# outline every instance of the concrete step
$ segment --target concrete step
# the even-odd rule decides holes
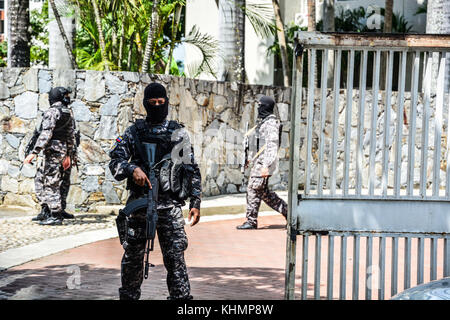
[[[246,209],[246,193],[240,193],[238,194],[232,194],[207,197],[203,198],[201,204],[201,215],[205,216],[227,214],[236,214],[245,213]],[[97,214],[118,214],[118,212],[124,205],[100,205],[95,207]],[[283,200],[287,201],[287,191],[276,192]],[[272,209],[267,206],[263,201],[261,204],[260,211],[271,211]],[[189,202],[182,208],[184,214],[187,215],[189,208]]]

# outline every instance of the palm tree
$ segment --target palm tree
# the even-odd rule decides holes
[[[274,35],[276,31],[276,27],[274,21],[274,10],[272,5],[256,1],[234,0],[218,0],[219,14],[219,45],[223,60],[222,68],[219,72],[219,80],[224,80],[241,82],[245,82],[245,19],[247,17],[257,35],[264,38]]]
[[[308,31],[316,31],[316,9],[315,0],[307,0],[308,19]]]
[[[158,28],[158,9],[160,2],[159,0],[153,0],[152,9],[151,19],[151,23],[149,25],[147,41],[145,49],[143,62],[142,66],[142,70],[143,72],[147,72],[150,60],[150,56],[152,53],[154,39]]]
[[[8,60],[7,64],[8,68],[17,67],[30,67],[30,35],[29,28],[30,24],[29,9],[29,0],[8,0]]]
[[[335,0],[323,0],[323,31],[328,32],[335,32]],[[329,49],[327,60],[328,58],[328,62],[329,68],[327,68],[327,87],[332,87],[333,83],[334,58],[334,51]]]
[[[222,68],[219,72],[219,80],[237,81],[242,82],[245,78],[245,71],[244,67],[245,59],[244,50],[242,50],[245,34],[245,18],[244,14],[245,0],[238,0],[234,1],[226,0],[219,0],[219,37],[220,51],[223,56],[224,62]]]
[[[385,0],[385,7],[384,26],[384,32],[386,33],[390,33],[392,32],[392,28],[393,8],[393,0]]]
[[[171,69],[173,54],[175,44],[174,42],[176,38],[178,31],[181,18],[181,15],[183,6],[181,5],[176,4],[176,7],[174,12],[174,16],[172,24],[171,42],[169,51],[169,55],[168,60],[165,71],[165,74],[169,74]]]
[[[109,64],[106,53],[106,48],[102,26],[97,0],[92,0],[92,5],[94,10],[95,18],[96,23],[98,31],[100,48],[101,52],[102,60],[106,71],[109,71],[109,67],[108,64]]]
[[[58,26],[60,34],[63,40],[66,50],[71,62],[72,66],[72,68],[77,68],[77,63],[68,39],[62,23],[60,15],[58,11],[54,0],[49,0],[49,2],[52,8],[52,10]]]
[[[427,9],[426,33],[443,34],[450,34],[450,0],[428,0]],[[446,78],[445,83],[447,83],[447,89],[450,89],[450,54],[447,54],[446,65]],[[437,69],[432,72],[437,74]],[[436,80],[437,76],[434,76],[432,78]],[[434,62],[433,65],[437,65]],[[435,88],[434,84],[432,87]]]
[[[287,52],[286,35],[285,37],[284,25],[282,20],[280,8],[278,0],[272,0],[272,4],[273,4],[276,21],[277,31],[277,35],[279,42],[280,49],[283,74],[283,82],[286,87],[290,86],[289,75],[289,62]]]
[[[206,34],[201,34],[195,26],[186,36],[176,31],[181,30],[184,23],[183,16],[186,0],[160,0],[155,2],[139,0],[96,0],[97,9],[93,8],[94,3],[90,0],[69,0],[78,8],[80,29],[77,33],[76,57],[80,67],[88,69],[105,70],[105,60],[110,69],[137,71],[142,70],[160,73],[166,72],[181,75],[178,65],[171,63],[174,47],[182,43],[189,43],[198,48],[202,54],[202,61],[192,69],[196,75],[199,70],[210,73],[215,73],[210,63],[217,51],[215,40]],[[151,19],[151,12],[157,15],[157,19]],[[104,45],[101,44],[102,33]]]

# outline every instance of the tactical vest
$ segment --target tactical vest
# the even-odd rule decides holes
[[[162,132],[158,132],[155,128],[149,126],[146,120],[142,119],[138,119],[135,124],[136,134],[138,135],[140,143],[154,143],[157,145],[155,159],[155,163],[159,162],[165,155],[170,154],[177,141],[172,141],[172,136],[175,130],[179,129],[183,127],[182,125],[175,121],[170,120],[166,131]],[[146,159],[139,159],[144,163]]]
[[[66,108],[56,107],[59,111],[60,113],[60,117],[57,121],[52,135],[52,140],[68,141],[71,137],[72,132],[74,131],[73,124],[72,116],[70,112]]]
[[[283,125],[281,123],[276,117],[275,115],[270,115],[265,118],[259,123],[258,122],[257,126],[255,130],[256,148],[256,150],[260,150],[260,148],[265,142],[264,137],[261,137],[260,130],[262,124],[271,118],[275,118],[277,121],[279,125],[278,136],[279,140],[278,147],[281,145],[281,141]]]
[[[159,163],[164,158],[170,159],[173,147],[180,141],[172,141],[172,136],[175,130],[182,128],[184,126],[175,121],[169,121],[167,129],[163,132],[159,132],[154,128],[150,127],[144,119],[138,119],[135,124],[135,126],[131,128],[132,136],[137,135],[138,139],[134,138],[135,142],[137,139],[141,144],[146,143],[152,143],[157,144],[155,158],[155,163]],[[166,161],[155,171],[160,184],[159,193],[167,193],[181,200],[186,197],[188,192],[182,192],[181,187],[183,184],[184,178],[188,178],[187,175],[184,175],[179,165],[173,165],[173,161]],[[142,193],[143,189],[135,184],[132,178],[127,180],[127,188],[137,193]],[[138,160],[142,165],[146,162],[142,155],[142,148],[139,152],[140,147],[136,144],[135,148],[137,152],[131,162]]]

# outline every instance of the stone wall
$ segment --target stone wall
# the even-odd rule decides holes
[[[428,146],[426,160],[426,186],[430,193],[432,185],[434,172],[435,144],[435,134],[437,130],[441,133],[439,162],[438,175],[440,179],[440,190],[445,188],[447,162],[447,142],[450,94],[445,94],[442,115],[436,116],[436,94],[431,94],[429,102],[428,121],[424,122],[424,107],[425,101],[423,92],[419,92],[417,96],[414,156],[414,163],[413,184],[415,189],[419,188],[421,166],[423,130],[425,124],[428,128]],[[353,190],[356,186],[356,159],[358,131],[359,105],[359,90],[352,90],[352,106],[350,132],[346,133],[347,91],[341,89],[339,97],[336,160],[336,190],[342,191],[343,187],[345,157],[349,156],[349,188]],[[376,115],[376,133],[374,165],[374,186],[376,191],[381,189],[382,180],[386,101],[386,95],[384,91],[378,91],[378,111]],[[365,96],[365,101],[362,143],[362,169],[361,176],[363,189],[369,189],[372,111],[373,92],[367,89]],[[400,190],[406,190],[408,173],[409,149],[409,138],[411,127],[411,92],[404,92],[404,105],[406,121],[402,126],[399,170],[400,168]],[[330,189],[332,152],[334,94],[329,89],[326,96],[326,117],[324,131],[324,155],[323,160],[325,189]],[[388,172],[387,188],[391,191],[394,187],[395,160],[396,154],[397,120],[399,115],[398,98],[398,92],[392,92],[391,101],[389,129]],[[317,190],[318,176],[320,121],[320,91],[316,88],[314,103],[312,151],[311,176],[311,190]],[[300,189],[304,183],[304,172],[307,149],[302,137],[300,143],[300,169],[299,173]],[[302,121],[300,125],[301,131],[301,137],[305,136],[306,126],[307,108],[304,104],[301,115]],[[349,155],[345,152],[345,138],[348,133],[350,137],[350,144]],[[304,103],[306,103],[307,94],[305,88],[303,92]],[[436,128],[437,123],[441,125]]]
[[[91,210],[100,205],[123,204],[127,197],[124,181],[116,182],[108,169],[109,158],[108,153],[116,137],[124,132],[136,119],[145,117],[145,110],[142,105],[143,90],[148,83],[155,81],[162,83],[168,90],[171,105],[168,117],[184,123],[189,132],[194,148],[196,159],[201,168],[203,195],[208,196],[246,191],[239,165],[242,154],[242,140],[247,122],[250,129],[256,122],[256,102],[261,94],[274,96],[277,102],[276,111],[282,121],[283,127],[279,152],[279,168],[269,181],[271,188],[286,191],[288,182],[289,154],[290,106],[291,90],[287,88],[247,85],[239,92],[238,87],[232,83],[195,80],[162,75],[154,75],[125,72],[106,72],[75,70],[18,69],[0,69],[0,205],[17,205],[38,208],[34,192],[34,179],[37,164],[20,166],[24,158],[24,149],[34,129],[41,119],[43,112],[49,108],[48,93],[51,87],[66,86],[73,88],[72,110],[81,134],[81,143],[78,150],[80,162],[78,170],[73,168],[67,209]],[[346,90],[341,90],[340,94],[336,185],[340,188],[343,178],[346,96]],[[368,90],[366,94],[366,104],[364,120],[363,161],[363,189],[368,186],[372,92]],[[379,187],[381,182],[382,147],[385,93],[380,91],[377,119],[376,174],[375,187]],[[355,89],[352,95],[353,103],[351,129],[350,189],[355,185],[355,150],[357,131],[359,92]],[[316,188],[317,179],[318,143],[320,116],[320,94],[317,90],[315,96],[312,177],[312,189]],[[325,133],[325,183],[329,186],[329,177],[328,173],[332,127],[333,94],[329,91],[327,95],[327,105]],[[397,92],[393,92],[390,129],[389,175],[388,184],[392,188],[394,159],[397,111]],[[423,95],[419,93],[415,153],[415,184],[419,182],[423,107]],[[441,185],[445,181],[448,110],[448,97],[446,97],[443,111],[441,150]],[[427,179],[431,181],[434,150],[435,96],[431,100],[429,145]],[[403,125],[402,142],[401,185],[405,187],[406,179],[408,127]],[[301,137],[300,142],[300,181],[303,182],[306,148]],[[302,110],[301,135],[305,134],[306,106]],[[409,119],[410,94],[405,92],[405,108]]]
[[[67,86],[73,89],[73,101],[72,108],[77,125],[81,132],[81,143],[78,150],[80,162],[78,169],[73,168],[71,180],[72,184],[68,198],[68,209],[90,210],[99,205],[123,204],[127,197],[126,184],[114,180],[107,166],[109,161],[108,152],[113,142],[135,119],[145,117],[145,110],[142,105],[143,90],[148,83],[155,81],[162,83],[167,88],[171,104],[169,118],[183,122],[189,131],[195,149],[196,159],[201,169],[204,196],[241,192],[245,192],[239,165],[242,147],[242,138],[246,123],[253,127],[256,119],[255,100],[262,94],[274,96],[277,102],[277,111],[283,123],[283,129],[280,152],[279,171],[270,179],[270,185],[277,190],[286,189],[288,177],[289,115],[291,89],[262,86],[245,86],[240,93],[236,85],[224,82],[201,81],[162,75],[153,75],[128,72],[107,72],[76,70],[21,69],[0,69],[0,205],[19,205],[37,208],[34,192],[34,179],[37,164],[20,166],[24,158],[24,149],[36,125],[41,121],[43,112],[49,108],[48,93],[52,86]]]

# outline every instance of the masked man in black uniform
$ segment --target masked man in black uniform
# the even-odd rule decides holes
[[[123,136],[118,137],[109,154],[111,158],[109,167],[116,180],[127,179],[127,188],[130,192],[127,204],[134,200],[145,197],[151,184],[145,170],[145,161],[136,143],[157,143],[155,163],[163,163],[158,172],[159,182],[159,188],[157,206],[158,219],[156,229],[163,257],[164,265],[167,271],[167,283],[169,294],[168,299],[192,299],[184,255],[188,242],[184,228],[185,223],[181,209],[186,198],[190,198],[190,209],[188,217],[192,221],[191,226],[197,224],[200,218],[201,186],[201,177],[199,168],[194,159],[193,149],[187,132],[182,125],[175,121],[166,121],[169,103],[165,88],[157,83],[151,83],[145,88],[143,104],[147,112],[147,118],[137,120],[134,125],[127,128]],[[122,286],[119,290],[120,299],[127,300],[136,300],[140,298],[143,279],[143,263],[145,252],[146,240],[144,236],[145,229],[146,210],[138,210],[130,215],[127,221],[127,228],[133,228],[132,232],[128,229],[126,233],[126,240],[123,245],[125,251],[121,262],[121,276]],[[170,183],[164,183],[167,179],[163,173],[162,166],[173,163],[170,169],[163,172],[170,172]],[[181,161],[182,165],[174,166]]]

